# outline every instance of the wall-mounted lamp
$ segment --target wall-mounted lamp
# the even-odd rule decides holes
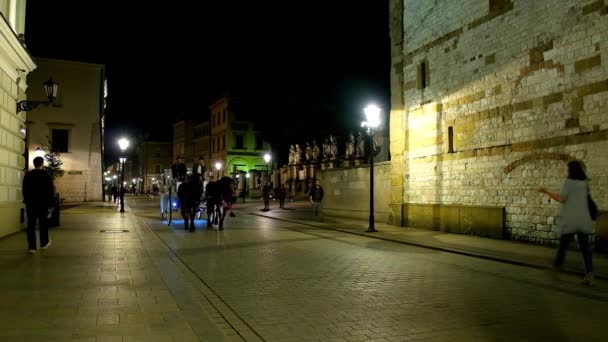
[[[43,84],[48,100],[46,101],[33,101],[27,100],[21,101],[17,103],[17,113],[24,111],[30,111],[36,107],[41,104],[48,104],[52,103],[57,96],[58,90],[58,84],[51,79],[50,79],[43,83]]]
[[[34,150],[34,156],[37,157],[44,157],[46,153],[45,152],[40,146],[38,147]]]

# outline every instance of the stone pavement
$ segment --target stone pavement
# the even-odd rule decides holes
[[[39,250],[33,255],[27,255],[25,233],[16,234],[0,240],[0,270],[2,277],[0,284],[0,341],[6,341],[196,341],[219,341],[242,340],[208,301],[198,279],[172,256],[158,238],[143,227],[131,213],[121,214],[116,211],[117,207],[106,203],[89,203],[62,212],[61,227],[49,230],[52,244],[48,250]]]
[[[605,327],[605,314],[608,301],[608,288],[606,282],[600,281],[592,288],[581,285],[579,277],[525,267],[370,238],[304,224],[244,214],[259,213],[259,207],[236,208],[237,218],[227,218],[224,231],[204,229],[204,221],[198,221],[195,233],[185,232],[179,219],[171,226],[159,221],[156,213],[144,203],[138,203],[137,214],[196,276],[225,304],[219,310],[246,340],[285,341],[434,341],[605,341],[608,337]]]
[[[305,224],[311,226],[401,243],[482,258],[490,260],[543,269],[549,269],[556,251],[555,247],[542,246],[521,242],[493,239],[461,234],[453,234],[437,231],[395,226],[377,222],[375,226],[378,232],[370,233],[365,232],[369,225],[368,221],[356,220],[337,217],[326,217],[321,221],[314,219],[308,201],[297,201],[286,204],[287,210],[282,210],[273,202],[270,211],[266,212],[256,210],[249,213],[267,217]],[[584,274],[584,265],[581,253],[577,250],[572,250],[567,253],[566,262],[563,271],[580,274]],[[595,253],[593,258],[595,273],[598,278],[608,279],[608,255]]]
[[[605,323],[608,288],[606,282],[600,281],[592,288],[581,286],[578,277],[525,267],[345,233],[311,225],[250,215],[259,212],[259,203],[236,206],[237,217],[227,219],[224,231],[204,229],[204,221],[198,220],[195,233],[186,232],[178,220],[171,226],[159,219],[157,201],[140,198],[127,198],[127,214],[118,213],[115,206],[100,203],[86,204],[62,212],[62,226],[51,231],[52,247],[32,255],[27,255],[24,232],[0,240],[0,271],[4,275],[0,287],[0,341],[384,341],[543,341],[604,341],[608,339]],[[286,210],[296,217],[305,210]]]

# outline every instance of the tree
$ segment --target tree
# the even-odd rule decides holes
[[[46,165],[45,169],[51,176],[55,181],[55,179],[63,176],[65,171],[60,166],[64,163],[60,159],[60,154],[53,145],[50,137],[47,137],[47,143],[43,144],[42,148],[45,153],[44,157],[46,161]]]

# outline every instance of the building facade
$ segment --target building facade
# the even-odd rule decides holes
[[[608,207],[608,76],[608,18],[604,1],[588,0],[553,0],[539,1],[517,0],[414,1],[390,0],[390,22],[392,47],[390,136],[391,156],[391,191],[390,220],[396,224],[427,226],[449,231],[468,232],[547,244],[555,243],[558,236],[559,205],[536,191],[539,186],[558,190],[565,178],[565,161],[580,159],[586,166],[593,195],[601,210]]]
[[[58,95],[52,105],[41,105],[28,113],[27,127],[28,131],[29,167],[33,167],[32,160],[37,155],[36,149],[49,142],[61,153],[60,158],[65,175],[55,180],[56,190],[66,202],[102,201],[103,178],[102,173],[102,138],[103,114],[105,110],[105,69],[103,65],[70,61],[36,58],[38,69],[29,76],[32,84],[41,84],[50,77],[59,85]],[[45,99],[42,87],[30,87],[28,91],[28,97],[34,99]]]
[[[138,146],[137,153],[137,160],[136,171],[134,174],[133,178],[137,179],[139,186],[138,190],[141,192],[153,191],[153,185],[161,180],[161,176],[165,169],[169,169],[172,163],[172,142],[148,141],[144,141]]]
[[[22,43],[25,24],[25,9],[26,1],[8,0],[0,0],[0,147],[0,217],[4,218],[0,229],[0,237],[18,231],[22,228],[23,214],[22,192],[21,188],[24,169],[26,169],[25,150],[26,124],[27,112],[16,112],[17,102],[26,99],[26,91],[29,83],[28,74],[37,67]],[[34,86],[42,88],[42,83]]]
[[[209,107],[211,115],[210,119],[211,135],[211,161],[210,165],[218,177],[225,176],[237,177],[241,180],[239,186],[240,190],[259,188],[261,180],[267,177],[267,171],[270,166],[265,161],[263,157],[266,153],[271,153],[271,145],[264,140],[261,132],[257,129],[255,123],[239,119],[239,114],[234,100],[229,97],[222,97]],[[215,166],[220,166],[219,171]]]

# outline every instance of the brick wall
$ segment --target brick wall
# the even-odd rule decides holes
[[[403,46],[397,53],[393,52],[393,78],[401,81],[392,83],[392,106],[402,106],[403,111],[391,111],[392,206],[402,203],[430,203],[505,207],[507,232],[512,238],[544,243],[555,243],[559,206],[534,190],[541,185],[558,190],[565,177],[565,160],[581,159],[587,166],[593,194],[601,209],[608,209],[608,156],[606,152],[608,145],[608,18],[604,1],[577,1],[557,0],[535,1],[517,0],[411,1],[393,0],[391,6],[391,23],[402,21],[402,25],[391,25],[392,46]],[[425,77],[426,88],[421,88],[421,77]],[[397,209],[391,215],[398,216]]]

